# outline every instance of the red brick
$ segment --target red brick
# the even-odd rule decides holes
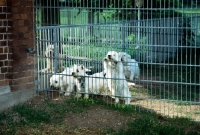
[[[34,13],[29,13],[27,17],[27,19],[28,19],[32,20],[35,16],[36,18],[36,14]]]
[[[21,14],[21,19],[27,19],[27,14]]]
[[[3,60],[7,59],[7,54],[0,54],[0,60]]]
[[[9,66],[8,68],[7,66],[8,72],[12,72],[12,67]]]
[[[0,41],[0,46],[7,46],[7,42],[5,41]]]
[[[24,33],[20,32],[21,33],[18,33],[20,39],[23,39],[24,37]]]
[[[11,7],[11,13],[20,13],[20,9],[17,7]]]
[[[13,20],[12,25],[12,26],[16,27],[15,26],[19,27],[18,24],[18,20]]]
[[[10,37],[11,39],[15,39],[19,38],[19,34],[17,33],[12,33]]]
[[[32,23],[32,21],[30,20],[26,20],[28,19],[24,20],[24,22],[25,26],[33,24]]]
[[[25,21],[23,20],[19,20],[17,26],[24,26],[25,25]]]
[[[22,43],[22,41],[20,40],[13,40],[12,45],[13,46],[20,46]]]
[[[6,67],[1,67],[1,73],[5,73],[8,72],[8,68]]]
[[[4,61],[0,61],[0,67],[4,66]]]
[[[0,74],[0,80],[4,80],[5,79],[5,75],[4,74]]]
[[[7,86],[9,84],[8,81],[9,80],[1,80],[0,82],[0,86]]]
[[[3,49],[3,53],[9,53],[9,51],[8,47],[4,47]]]
[[[26,27],[21,27],[21,32],[28,32],[28,26],[24,26]]]
[[[29,83],[29,81],[27,77],[23,76],[19,77],[21,78],[18,78],[18,83],[21,84]]]
[[[30,57],[32,58],[27,58],[26,61],[26,63],[34,63],[34,58]]]
[[[19,52],[19,47],[13,47],[12,50],[14,52]]]
[[[34,28],[31,24],[29,27],[28,25],[28,30],[31,34],[33,32]]]
[[[31,7],[22,7],[21,6],[20,11],[24,13],[29,13],[33,11],[33,8]]]
[[[4,66],[12,66],[12,61],[4,61]]]
[[[2,33],[0,33],[0,40],[4,39],[4,34]]]
[[[6,27],[2,27],[4,28],[0,27],[0,33],[5,33],[6,31]]]
[[[21,65],[15,66],[13,63],[13,72],[17,72],[21,71],[22,67]]]
[[[0,2],[0,6],[6,6],[6,1],[5,0],[1,0]]]
[[[12,28],[8,29],[8,32],[20,32],[21,31],[21,28],[20,27],[12,27]],[[14,24],[11,24],[14,25]],[[17,22],[17,21],[16,21]],[[12,23],[13,23],[13,22]]]
[[[13,79],[13,74],[11,73],[6,73],[5,76],[6,79]],[[12,81],[9,82],[12,84]]]
[[[26,38],[32,38],[33,37],[31,33],[25,33],[24,36]]]
[[[7,57],[8,55],[8,59],[12,59],[12,54],[10,53],[8,53]]]
[[[21,5],[20,1],[12,1],[12,6],[17,6],[17,7]],[[22,1],[22,3],[23,3],[23,2]]]
[[[0,48],[0,54],[3,53],[3,48]]]
[[[26,39],[22,40],[22,45],[34,44],[33,43],[33,41],[35,40],[31,39]]]
[[[30,65],[23,65],[22,68],[23,71],[27,71],[32,69],[31,68]]]
[[[28,78],[29,82],[34,82],[35,78],[31,76],[30,78],[29,76],[29,80]]]
[[[9,52],[7,47],[2,47],[4,48],[0,48],[0,54],[3,53],[8,53]]]
[[[12,14],[12,19],[17,20],[17,19],[21,19],[21,18],[20,14]]]
[[[4,14],[0,14],[0,19],[6,19],[7,17],[5,13]]]
[[[33,2],[31,1],[25,1],[27,2],[22,2],[21,5],[24,6],[32,6],[33,4]]]
[[[12,25],[12,21],[10,20],[6,20],[5,22],[4,20],[6,27],[7,25],[10,26]]]

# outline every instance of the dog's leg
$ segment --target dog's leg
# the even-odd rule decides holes
[[[134,75],[134,73],[133,72],[129,72],[132,74],[130,74],[130,78],[129,79],[133,81]]]
[[[119,98],[117,97],[115,97],[115,103],[119,103]]]
[[[62,95],[65,91],[65,90],[63,85],[61,88],[60,86],[60,92]]]
[[[86,86],[85,91],[84,98],[87,98],[85,99],[89,98],[88,89]]]
[[[74,88],[74,84],[69,84],[65,92],[65,96],[69,96],[73,90]]]

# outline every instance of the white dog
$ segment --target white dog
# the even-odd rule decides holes
[[[74,89],[75,85],[76,85],[75,81],[76,81],[72,75],[71,77],[71,73],[72,69],[71,71],[72,68],[67,67],[62,73],[58,73],[53,75],[52,76],[50,79],[50,86],[61,90],[61,92],[65,92],[65,96],[69,96]]]
[[[105,74],[103,72],[94,74],[92,75],[87,75],[85,72],[85,67],[82,65],[74,65],[73,71],[72,74],[76,79],[77,91],[86,93],[84,94],[84,98],[88,98],[89,95],[87,94],[107,94],[107,80],[105,78]],[[77,94],[77,97],[80,97],[80,94]]]
[[[119,62],[120,58],[118,54],[119,53],[113,52],[107,54],[107,57],[104,58],[104,69],[106,73],[106,76],[108,83],[109,90],[111,91],[111,97],[114,98],[115,98],[115,102],[118,103],[119,101],[119,97],[124,99],[125,100],[125,104],[130,104],[131,94],[131,92],[129,90],[128,84],[126,80],[125,79],[123,68],[123,65],[121,61],[120,60]]]
[[[107,58],[110,59],[114,60],[115,61],[121,61],[121,57],[119,57],[119,53],[115,51],[108,51],[108,53],[106,55]]]
[[[124,52],[119,52],[119,54],[121,58],[122,64],[123,62],[124,70],[124,74],[127,80],[128,79],[133,80],[135,77],[135,79],[139,79],[140,73],[140,71],[138,63],[135,59],[131,59],[131,56],[128,54]]]
[[[44,72],[45,71],[52,73],[54,72],[54,45],[48,45],[48,47],[47,47],[45,52],[44,53],[47,58],[46,57],[47,62],[47,66],[46,69],[41,70]],[[61,59],[58,60],[59,64],[59,70],[58,68],[59,72],[61,72],[63,71],[63,60]],[[63,57],[60,53],[59,56],[58,54],[59,58],[63,58]]]

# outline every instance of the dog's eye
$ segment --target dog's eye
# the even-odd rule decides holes
[[[76,71],[79,72],[78,68]]]
[[[54,82],[57,83],[57,81]]]

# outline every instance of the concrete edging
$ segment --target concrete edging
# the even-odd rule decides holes
[[[0,111],[2,111],[17,104],[25,102],[30,99],[36,96],[36,91],[34,90],[20,90],[22,91],[11,92],[0,95]]]

